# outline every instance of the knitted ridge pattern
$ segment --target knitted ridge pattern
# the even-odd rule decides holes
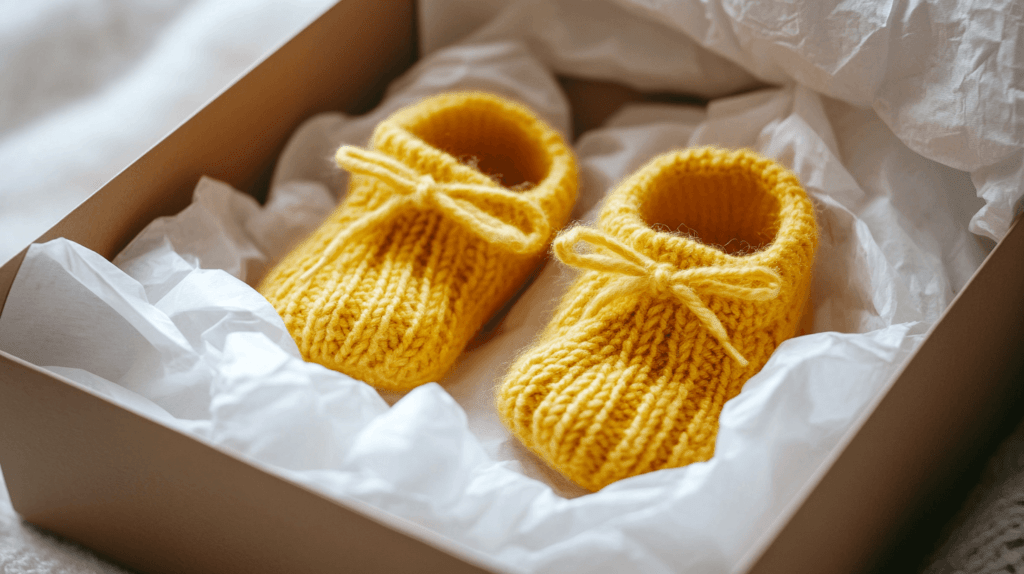
[[[280,314],[304,358],[387,390],[406,390],[442,377],[471,338],[521,287],[542,260],[556,230],[566,223],[577,195],[576,160],[560,136],[524,106],[484,92],[460,92],[437,95],[398,111],[377,126],[367,150],[342,146],[336,161],[352,173],[346,198],[326,221],[267,274],[258,288]]]
[[[620,184],[605,200],[597,229],[574,228],[555,240],[555,253],[563,261],[583,269],[560,302],[550,323],[531,348],[518,357],[498,389],[496,403],[503,422],[526,446],[566,477],[593,491],[626,477],[712,458],[723,404],[738,394],[745,382],[762,368],[777,345],[796,334],[808,298],[817,234],[812,206],[794,173],[748,150],[730,151],[710,147],[673,152],[657,157]],[[589,253],[581,256],[575,246],[583,241],[593,245]]]

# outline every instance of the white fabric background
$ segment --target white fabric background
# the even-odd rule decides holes
[[[201,107],[258,60],[275,49],[331,4],[332,0],[35,0],[28,2],[5,0],[0,1],[0,204],[0,261],[6,261]]]

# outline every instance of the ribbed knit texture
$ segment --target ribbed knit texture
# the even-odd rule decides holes
[[[266,275],[259,289],[280,314],[305,358],[387,390],[404,390],[441,378],[479,328],[516,293],[543,257],[553,233],[566,223],[577,194],[577,174],[574,156],[558,134],[521,105],[480,91],[441,94],[396,112],[376,128],[367,151],[346,146],[338,151],[338,163],[353,172],[345,202],[313,233]]]
[[[796,334],[808,295],[817,235],[812,206],[794,174],[776,163],[750,152],[700,148],[660,155],[627,179],[608,197],[600,215],[600,230],[576,228],[555,240],[555,255],[584,270],[565,294],[549,325],[532,348],[517,358],[497,392],[497,408],[506,426],[529,448],[562,474],[584,487],[595,491],[617,480],[642,473],[707,460],[713,456],[721,409],[759,371],[779,344]],[[575,249],[582,242],[592,243],[592,252],[582,254]]]

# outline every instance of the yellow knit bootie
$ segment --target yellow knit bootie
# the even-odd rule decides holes
[[[593,491],[632,475],[708,460],[714,452],[719,416],[725,402],[738,395],[745,381],[758,372],[781,342],[795,335],[808,294],[817,236],[812,206],[794,174],[779,165],[750,152],[704,148],[670,153],[656,158],[621,184],[607,199],[600,216],[600,230],[576,226],[554,240],[555,255],[565,263],[583,270],[564,296],[549,325],[532,348],[517,358],[498,391],[497,408],[505,424],[525,445],[574,482]],[[592,248],[581,254],[576,246],[588,242]]]
[[[577,175],[574,157],[559,135],[523,106],[484,92],[442,94],[400,110],[378,125],[367,150],[343,145],[336,154],[338,164],[352,173],[347,198],[326,222],[268,273],[258,288],[283,318],[304,358],[387,390],[404,390],[441,378],[479,328],[514,295],[542,259],[554,233],[567,221],[576,197]]]

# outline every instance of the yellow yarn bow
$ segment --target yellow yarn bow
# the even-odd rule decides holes
[[[364,215],[333,239],[318,262],[299,278],[305,279],[328,261],[345,242],[385,220],[404,206],[414,206],[419,209],[437,209],[453,221],[490,242],[504,246],[511,252],[519,254],[535,252],[542,249],[550,234],[550,226],[546,214],[536,202],[527,196],[500,187],[456,182],[436,182],[431,175],[417,172],[408,166],[382,153],[346,145],[338,149],[335,158],[339,166],[353,173],[375,177],[391,186],[396,193],[376,209]],[[488,212],[492,205],[499,205],[509,209],[521,220],[529,224],[526,231]]]
[[[560,235],[553,241],[554,253],[565,264],[582,269],[615,273],[620,277],[612,281],[604,291],[589,304],[584,313],[588,316],[602,308],[613,299],[641,288],[650,289],[660,294],[670,294],[682,301],[720,343],[729,355],[742,366],[747,366],[748,362],[731,343],[725,328],[715,313],[702,302],[697,293],[757,301],[767,301],[777,297],[781,289],[781,278],[777,272],[762,266],[739,267],[707,266],[681,269],[671,264],[658,262],[602,232],[590,228],[576,227]],[[613,256],[595,252],[580,255],[574,248],[580,241],[607,249]]]

